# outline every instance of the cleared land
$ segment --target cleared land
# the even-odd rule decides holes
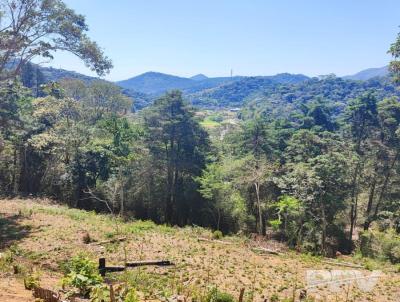
[[[211,231],[196,227],[176,228],[164,226],[158,226],[151,222],[136,221],[132,222],[117,221],[109,216],[63,207],[44,200],[0,200],[0,251],[3,255],[11,250],[15,256],[15,263],[20,267],[21,271],[34,269],[40,272],[42,286],[56,290],[60,289],[61,270],[60,265],[71,257],[81,252],[85,253],[95,260],[104,256],[109,264],[120,265],[124,262],[126,249],[128,261],[152,259],[165,259],[173,261],[176,265],[172,267],[146,267],[130,269],[124,273],[109,274],[108,278],[115,281],[134,280],[143,300],[168,298],[177,293],[190,297],[201,295],[208,287],[215,286],[238,297],[241,288],[245,288],[245,301],[263,301],[277,295],[280,299],[291,298],[295,292],[296,302],[300,292],[306,285],[305,277],[307,270],[332,269],[346,270],[355,269],[324,263],[327,259],[318,258],[286,251],[282,255],[260,254],[251,249],[256,246],[274,248],[272,242],[251,240],[240,237],[226,237],[222,239],[232,244],[209,241],[199,241],[198,238],[211,238]],[[379,263],[368,260],[341,256],[337,261],[356,263],[366,268],[359,271],[368,276],[374,268],[384,272],[371,292],[364,292],[354,285],[344,285],[335,293],[326,285],[314,291],[308,291],[308,296],[318,301],[400,301],[400,275],[397,268],[388,264]],[[34,301],[30,292],[24,289],[22,274],[14,274],[12,270],[0,261],[0,301]],[[100,242],[123,236],[127,237],[127,241],[104,244],[85,244],[82,239],[87,232],[94,241]]]

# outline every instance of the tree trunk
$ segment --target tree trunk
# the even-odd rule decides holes
[[[18,193],[18,179],[17,175],[18,171],[18,157],[17,146],[14,147],[13,160],[13,166],[12,185],[12,193],[15,197]]]
[[[263,229],[262,214],[260,198],[260,194],[259,193],[260,187],[258,182],[255,182],[254,184],[255,188],[257,201],[258,213],[258,221],[259,219],[258,227],[258,231],[260,235],[263,235]]]
[[[358,192],[357,185],[358,173],[359,175],[361,168],[361,164],[359,160],[357,163],[352,182],[352,189],[351,198],[352,202],[350,214],[350,226],[349,237],[349,241],[352,242],[353,238],[353,234],[357,219],[358,199]]]
[[[370,189],[368,200],[367,209],[365,214],[364,231],[368,230],[371,222],[370,219],[370,211],[371,213],[374,198],[376,185],[376,176],[374,176]]]
[[[173,201],[173,191],[172,193],[173,187],[172,189],[173,183],[173,175],[172,168],[169,167],[168,172],[168,192],[166,202],[165,215],[165,219],[167,223],[170,223],[171,221],[172,211],[171,213]]]
[[[173,207],[175,203],[176,199],[176,185],[178,176],[178,172],[176,168],[169,168],[168,177],[168,193],[166,207],[165,214],[166,212],[166,222],[169,223],[173,223]]]
[[[220,208],[218,208],[217,211],[217,230],[220,230],[220,218],[221,220]]]
[[[321,210],[322,228],[322,243],[321,241],[322,247],[322,253],[325,257],[326,255],[326,248],[327,230],[327,224],[325,212],[325,209],[323,205],[321,205]]]
[[[400,151],[397,151],[392,161],[392,162],[388,168],[382,187],[382,188],[379,195],[378,200],[375,207],[374,213],[372,219],[372,221],[376,220],[379,210],[380,207],[387,190],[392,169],[393,169],[397,161],[399,154]]]

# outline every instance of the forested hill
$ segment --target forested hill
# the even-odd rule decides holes
[[[308,80],[308,77],[300,74],[296,75],[286,73],[282,74],[278,74],[274,76],[254,77],[246,77],[234,82],[209,89],[190,94],[187,97],[193,104],[202,107],[238,107],[242,106],[247,97],[248,97],[255,93],[271,89],[282,84],[287,84],[300,83]]]
[[[347,105],[350,100],[363,96],[367,93],[371,93],[379,100],[393,96],[400,96],[400,92],[393,84],[390,78],[376,78],[365,81],[360,81],[346,80],[342,78],[331,77],[321,80],[315,78],[302,82],[294,84],[271,85],[267,86],[253,94],[244,101],[244,109],[243,111],[244,117],[253,117],[258,115],[269,116],[278,118],[287,117],[291,114],[298,113],[304,113],[304,106],[316,101],[322,101],[328,103],[334,115],[341,113]]]
[[[385,77],[389,75],[388,65],[383,67],[377,68],[371,68],[360,71],[353,75],[344,76],[343,78],[345,79],[356,80],[367,80],[378,77]]]
[[[214,88],[223,84],[231,83],[244,78],[239,76],[233,77],[223,77],[209,78],[203,75],[196,75],[190,78],[186,78],[157,72],[148,72],[143,74],[136,76],[126,80],[117,82],[118,85],[124,88],[155,96],[162,94],[173,89],[178,89],[187,92],[187,93],[200,91],[204,89]]]
[[[169,90],[178,89],[182,91],[185,98],[194,105],[201,108],[222,108],[245,107],[247,114],[253,114],[257,112],[282,114],[298,109],[300,105],[316,98],[322,98],[330,101],[338,110],[346,104],[347,100],[355,98],[373,89],[378,99],[400,94],[386,75],[387,67],[383,68],[374,68],[362,71],[352,76],[342,77],[329,76],[322,79],[316,78],[310,78],[301,74],[293,74],[285,73],[272,76],[242,77],[223,77],[209,78],[202,74],[196,75],[190,78],[186,78],[155,72],[149,72],[125,81],[117,82],[122,88],[123,93],[131,97],[134,101],[134,109],[139,110],[145,108],[162,94]],[[41,83],[69,78],[77,79],[87,83],[100,79],[57,68],[39,67],[30,63],[24,70],[23,78],[25,86],[36,87]],[[356,80],[360,78],[368,80]]]

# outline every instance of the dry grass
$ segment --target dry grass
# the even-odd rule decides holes
[[[79,252],[84,252],[94,259],[106,256],[108,264],[123,264],[126,255],[128,260],[159,259],[167,259],[173,261],[177,266],[165,268],[152,267],[131,269],[125,273],[110,274],[110,278],[127,281],[137,287],[143,298],[150,299],[168,297],[174,294],[184,294],[188,296],[199,296],[209,287],[213,285],[238,297],[241,287],[246,288],[246,301],[263,301],[276,294],[280,299],[291,298],[295,287],[300,288],[305,287],[305,272],[310,269],[346,269],[321,263],[320,259],[288,252],[284,256],[260,255],[249,250],[247,239],[237,237],[223,238],[234,243],[229,245],[209,242],[197,241],[198,237],[211,237],[211,232],[200,228],[172,228],[141,221],[125,223],[116,221],[110,217],[50,204],[46,201],[30,200],[0,200],[0,220],[1,244],[2,252],[6,253],[10,246],[17,251],[17,256],[21,266],[40,271],[47,287],[58,289],[61,275],[60,264]],[[355,288],[344,288],[338,293],[332,293],[326,288],[319,289],[311,295],[320,301],[400,301],[400,274],[393,272],[393,266],[381,267],[385,272],[372,292],[365,293]],[[0,301],[30,301],[21,299],[24,290],[14,293],[15,300],[10,300],[11,294],[5,294],[11,283],[18,287],[22,287],[22,281],[11,274],[7,268],[0,266]],[[126,242],[102,245],[86,244],[82,238],[88,234],[94,240],[100,241],[123,235],[128,237]],[[8,222],[13,227],[4,228]],[[344,261],[354,261],[350,258]]]

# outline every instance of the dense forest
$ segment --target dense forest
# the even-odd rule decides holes
[[[56,82],[44,82],[42,72],[29,63],[35,56],[52,57],[53,50],[62,49],[76,54],[91,68],[102,75],[112,67],[111,62],[85,33],[87,29],[84,18],[68,8],[60,0],[42,1],[18,1],[1,13],[12,23],[0,30],[0,194],[6,196],[42,196],[52,198],[76,208],[109,212],[128,218],[150,219],[158,223],[173,225],[200,225],[220,230],[225,233],[256,233],[275,237],[300,251],[333,256],[336,252],[349,253],[360,243],[364,255],[374,256],[371,246],[379,244],[389,261],[400,262],[400,108],[397,79],[382,78],[363,82],[330,77],[323,79],[274,80],[269,78],[249,78],[212,88],[205,94],[189,97],[176,90],[169,91],[142,110],[131,112],[136,100],[127,96],[119,86],[102,80],[60,79]],[[219,135],[211,135],[201,124],[200,109],[192,106],[202,102],[215,103],[215,99],[222,90],[225,98],[218,106],[243,106],[238,115],[238,124]],[[395,78],[399,70],[400,39],[389,48],[394,58],[390,68]],[[51,37],[38,43],[44,37]]]

